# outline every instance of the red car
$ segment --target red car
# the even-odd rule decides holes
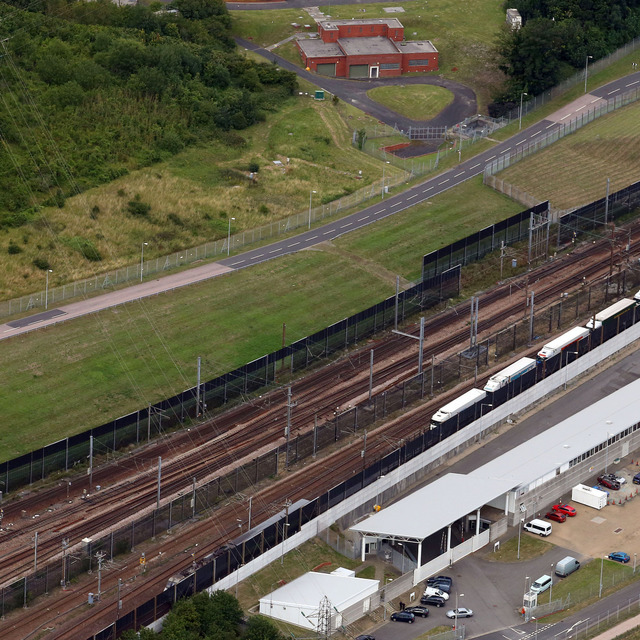
[[[576,509],[566,504],[559,504],[552,506],[552,511],[556,512],[561,513],[568,517],[573,517],[577,515]]]
[[[556,511],[551,511],[547,513],[546,512],[545,518],[561,523],[565,522],[567,517],[564,513],[554,512]]]
[[[596,481],[601,485],[609,489],[614,490],[620,490],[620,484],[616,481],[607,476],[599,476]]]

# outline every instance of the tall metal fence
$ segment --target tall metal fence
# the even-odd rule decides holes
[[[536,137],[533,141],[518,145],[516,149],[502,154],[484,167],[484,176],[493,175],[507,168],[511,165],[541,150],[583,127],[598,118],[629,104],[636,102],[640,97],[640,88],[635,88],[606,100],[602,99],[593,105],[581,111],[579,115],[566,122],[558,123],[558,126],[549,132]]]
[[[92,437],[94,455],[106,454],[127,446],[147,441],[197,416],[204,409],[212,410],[228,402],[272,385],[279,370],[300,371],[358,342],[394,325],[397,316],[400,321],[445,299],[458,296],[459,291],[460,271],[459,267],[423,281],[393,296],[330,326],[230,372],[201,384],[199,392],[196,387],[95,428],[61,440],[19,457],[0,464],[0,481],[4,483],[4,492],[8,493],[43,479],[54,471],[67,471],[74,466],[86,464]]]

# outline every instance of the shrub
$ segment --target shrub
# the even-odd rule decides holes
[[[265,204],[261,204],[258,210],[260,214],[265,215],[269,214],[269,210],[267,206]]]
[[[49,261],[44,258],[43,258],[37,257],[39,258],[35,258],[32,262],[35,267],[43,271],[50,269],[50,265]]]
[[[250,162],[248,166],[248,170],[253,173],[258,173],[260,168],[258,162],[254,160]]]
[[[94,205],[91,210],[90,214],[90,218],[94,220],[97,219],[100,212],[100,209],[98,205]]]
[[[8,251],[8,254],[12,255],[21,253],[23,250],[17,245],[12,241],[10,241],[7,251]]]
[[[141,197],[140,194],[136,194],[134,200],[128,202],[127,209],[130,214],[137,216],[147,216],[151,209],[151,205],[147,203],[141,201]]]
[[[180,218],[178,214],[173,213],[169,213],[168,216],[168,220],[177,226],[183,227],[184,225],[184,221]]]
[[[99,251],[91,241],[85,238],[77,236],[76,236],[62,240],[70,247],[81,254],[86,259],[90,261],[101,261],[102,257]]]

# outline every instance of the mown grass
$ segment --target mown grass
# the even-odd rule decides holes
[[[465,0],[458,2],[451,0],[414,0],[401,3],[404,13],[386,14],[383,4],[325,5],[319,8],[334,19],[398,18],[405,27],[406,40],[431,40],[440,53],[439,71],[433,73],[471,86],[476,92],[481,112],[485,111],[492,91],[503,78],[497,69],[492,49],[498,30],[506,19],[501,5],[483,0]],[[231,11],[235,33],[264,46],[272,45],[295,33],[296,29],[291,26],[292,22],[315,25],[306,12],[294,10],[257,11]],[[289,52],[283,55],[300,65],[300,57],[290,57]]]
[[[375,88],[367,92],[368,97],[407,117],[417,120],[429,120],[433,118],[451,103],[454,97],[450,91],[441,87],[426,85],[410,85],[401,87],[393,86]]]
[[[429,203],[397,215],[353,237],[346,236],[334,246],[326,245],[193,286],[1,342],[0,407],[4,427],[0,428],[0,460],[5,460],[128,413],[196,384],[196,357],[203,356],[202,377],[207,380],[280,347],[283,322],[287,325],[287,344],[381,300],[395,291],[395,273],[412,280],[420,273],[422,255],[500,217],[508,216],[520,207],[476,182],[442,194]]]
[[[8,298],[45,288],[45,274],[31,263],[44,249],[51,256],[49,286],[53,287],[114,268],[137,263],[140,259],[141,243],[146,241],[145,258],[151,259],[227,236],[230,217],[234,219],[230,228],[233,233],[271,223],[307,209],[310,190],[318,193],[316,204],[331,201],[381,179],[383,163],[352,148],[351,131],[374,120],[342,102],[316,101],[304,93],[285,102],[279,112],[270,115],[266,122],[242,132],[243,144],[233,145],[217,142],[189,149],[166,162],[136,172],[67,200],[64,208],[46,208],[41,223],[7,231],[0,244],[0,298]],[[92,242],[104,259],[99,262],[89,262],[70,246],[69,238],[84,237]],[[137,198],[152,207],[147,215],[133,215],[128,211],[129,203]],[[256,181],[249,180],[249,168],[253,161],[260,167]],[[400,173],[392,167],[387,167],[389,177]],[[285,170],[273,164],[275,160],[283,161]],[[19,251],[9,254],[9,245],[18,247]]]
[[[497,176],[541,199],[549,199],[553,208],[568,209],[604,197],[606,193],[606,182],[609,177],[611,193],[637,181],[640,174],[640,148],[637,143],[640,133],[639,105],[635,103],[601,117],[585,127],[555,143],[546,149],[516,163]]]

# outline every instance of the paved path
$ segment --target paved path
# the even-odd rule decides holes
[[[38,314],[29,318],[30,325],[20,326],[22,321],[0,325],[0,340],[18,335],[75,317],[99,311],[129,301],[149,296],[214,277],[233,269],[249,267],[271,259],[296,252],[330,240],[419,204],[446,190],[482,173],[486,164],[523,144],[534,141],[538,135],[551,132],[573,116],[579,115],[587,104],[594,104],[602,98],[612,97],[640,84],[640,71],[601,87],[564,107],[559,112],[519,132],[507,140],[439,175],[429,179],[397,195],[385,197],[381,193],[381,200],[358,212],[304,232],[298,235],[212,263],[145,283],[52,310],[55,316]]]

